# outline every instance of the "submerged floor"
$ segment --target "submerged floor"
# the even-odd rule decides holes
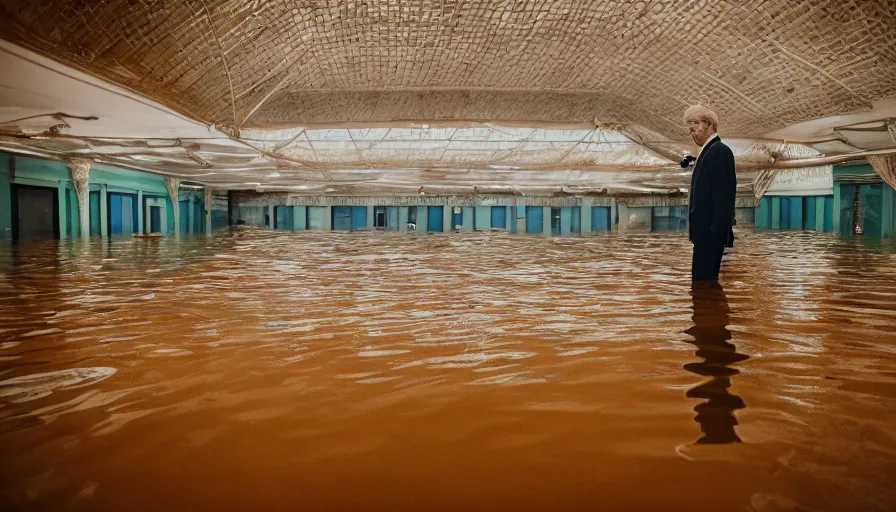
[[[777,510],[893,510],[896,499],[896,244],[813,233],[743,232],[723,272],[724,291],[691,291],[688,279],[690,247],[682,233],[549,237],[497,233],[284,233],[247,229],[202,239],[100,242],[87,247],[70,242],[0,247],[0,504],[1,508],[150,509],[430,509]]]

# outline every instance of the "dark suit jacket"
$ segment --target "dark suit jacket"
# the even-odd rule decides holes
[[[735,164],[733,151],[718,138],[714,138],[699,157],[692,175],[689,199],[689,239],[695,244],[706,244],[717,245],[721,248],[733,241],[733,233],[731,227],[733,223],[736,186]]]

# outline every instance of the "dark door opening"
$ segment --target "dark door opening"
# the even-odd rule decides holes
[[[374,212],[374,228],[386,228],[387,224],[387,218],[386,220],[387,212],[386,207],[375,207]]]
[[[91,191],[88,193],[89,209],[90,233],[91,236],[98,236],[101,234],[100,203],[100,191]]]
[[[570,221],[570,233],[581,233],[581,215],[582,217],[581,207],[575,206],[570,208],[570,212],[571,216]]]
[[[54,188],[11,184],[12,234],[13,240],[50,239],[59,239],[58,204],[58,190]]]
[[[162,231],[161,226],[161,206],[150,206],[150,226],[149,233],[159,233]]]
[[[551,208],[551,232],[554,234],[561,234],[561,227],[560,208]]]

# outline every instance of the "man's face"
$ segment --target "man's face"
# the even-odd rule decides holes
[[[711,125],[695,116],[691,116],[685,119],[689,132],[697,146],[702,146],[714,132]]]

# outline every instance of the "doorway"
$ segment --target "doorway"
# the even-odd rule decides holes
[[[13,240],[49,239],[59,239],[58,188],[11,184],[12,234]]]

